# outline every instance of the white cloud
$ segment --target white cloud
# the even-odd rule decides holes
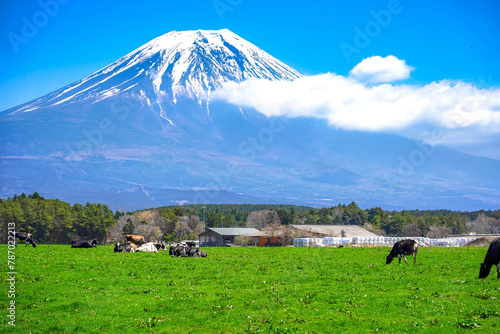
[[[350,76],[359,82],[370,83],[384,83],[402,80],[409,78],[411,73],[414,69],[414,68],[406,64],[405,60],[401,60],[394,56],[390,55],[384,58],[378,56],[374,56],[364,59],[350,71]]]
[[[228,82],[225,87],[214,92],[212,98],[226,101],[236,105],[254,108],[266,116],[313,117],[327,120],[330,125],[348,130],[387,132],[399,134],[410,138],[425,140],[429,138],[429,133],[441,132],[438,144],[458,145],[460,141],[469,143],[480,141],[492,134],[498,135],[500,131],[500,88],[478,89],[470,84],[459,81],[445,81],[433,82],[423,86],[397,84],[369,84],[356,80],[353,75],[346,77],[330,73],[300,78],[293,81],[269,81],[261,79],[251,79],[240,83]]]

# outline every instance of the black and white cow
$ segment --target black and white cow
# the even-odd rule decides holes
[[[169,254],[173,257],[207,257],[207,253],[204,251],[196,247],[191,247],[189,246],[185,243],[181,243],[174,246],[171,246],[169,250]]]
[[[186,249],[186,253],[188,257],[192,257],[199,256],[200,249],[195,247],[189,247]]]
[[[135,252],[134,248],[129,244],[128,243],[124,244],[117,243],[115,246],[114,251],[115,252]]]
[[[96,247],[97,244],[98,246],[98,241],[95,239],[91,239],[93,240],[81,241],[72,241],[71,244],[71,248],[89,248]]]
[[[156,243],[151,242],[143,244],[136,249],[136,252],[141,252],[158,253],[158,250],[161,249],[166,250],[166,246],[162,243]]]
[[[29,245],[30,244],[34,247],[36,247],[36,243],[34,239],[32,234],[27,232],[16,232],[15,234],[15,238],[18,239],[20,240],[18,241],[25,241],[25,247]]]
[[[495,238],[491,243],[486,254],[484,261],[481,265],[480,269],[479,278],[486,278],[489,274],[493,265],[497,265],[497,279],[500,279],[500,238]]]
[[[171,255],[173,257],[184,257],[189,256],[186,254],[186,250],[189,246],[186,243],[182,242],[175,245],[170,246],[169,251],[169,255]]]
[[[416,260],[418,248],[418,242],[412,239],[408,239],[400,241],[395,243],[390,253],[386,259],[386,264],[390,264],[395,257],[399,257],[399,264],[401,264],[401,257],[403,257],[405,262],[408,263],[405,255],[413,255],[414,260],[414,264],[416,264]]]

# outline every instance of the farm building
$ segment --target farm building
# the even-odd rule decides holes
[[[377,237],[378,235],[371,232],[359,226],[355,225],[289,225],[295,229],[295,233],[294,234],[296,238],[303,237]]]
[[[247,235],[252,238],[251,245],[268,247],[269,246],[280,246],[293,244],[293,239],[298,238],[307,237],[312,238],[335,237],[377,237],[377,235],[361,227],[353,225],[287,225],[273,230],[267,229]]]
[[[264,247],[273,246],[281,246],[286,245],[286,237],[284,232],[284,228],[276,231],[265,230],[250,234],[251,235],[247,235],[252,238],[251,245],[256,246]]]
[[[259,230],[252,228],[207,228],[207,231],[199,235],[199,243],[200,247],[218,246],[222,246],[229,243],[234,243],[234,237],[238,236],[251,234],[259,232]]]

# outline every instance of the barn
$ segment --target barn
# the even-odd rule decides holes
[[[252,238],[251,245],[256,246],[265,247],[282,246],[286,245],[286,238],[283,232],[285,229],[281,229],[276,231],[263,230],[256,233],[253,233],[249,235]]]
[[[259,230],[252,228],[208,228],[205,232],[199,235],[199,243],[200,247],[204,247],[223,246],[229,244],[233,244],[236,236],[248,235],[259,232]]]

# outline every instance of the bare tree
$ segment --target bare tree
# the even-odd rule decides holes
[[[142,224],[137,227],[136,232],[138,234],[143,235],[146,241],[148,242],[153,241],[157,241],[161,240],[162,236],[162,233],[159,227],[151,224]]]
[[[123,218],[123,216],[115,222],[114,226],[110,229],[108,233],[108,237],[109,239],[113,239],[118,242],[122,242],[123,236],[122,232],[124,227],[127,223],[125,219],[121,219]]]
[[[422,235],[422,232],[418,225],[412,223],[407,225],[401,229],[401,235],[405,237],[418,237]]]
[[[178,239],[181,240],[185,239],[192,231],[189,227],[186,221],[180,220],[176,223],[175,231],[174,229],[174,231]]]
[[[300,232],[296,229],[290,226],[286,226],[284,229],[283,234],[284,235],[282,235],[285,241],[285,244],[289,245],[293,245],[294,241],[294,239],[298,237],[303,235],[303,231]]]
[[[255,211],[251,212],[247,219],[247,227],[252,227],[260,230],[265,227],[274,223],[280,223],[279,216],[275,211],[269,210],[261,210],[259,211]]]
[[[188,226],[191,230],[194,230],[201,221],[199,217],[191,215],[192,216],[183,216],[179,218],[179,220],[186,222]]]
[[[282,227],[281,223],[279,221],[275,221],[265,227],[264,229],[265,229],[271,232],[271,236],[276,236],[278,232]]]
[[[194,233],[197,235],[199,235],[204,232],[204,227],[205,229],[203,222],[200,221],[196,226],[194,229]]]
[[[429,229],[430,230],[426,233],[426,237],[431,238],[444,238],[448,237],[448,235],[452,234],[453,230],[449,227],[445,226],[432,225]]]
[[[152,241],[161,240],[166,232],[166,226],[165,221],[160,215],[158,210],[149,210],[143,211],[131,215],[127,214],[122,215],[116,222],[114,226],[109,233],[109,237],[120,242],[124,242],[124,235],[129,233],[143,235],[147,241]]]
[[[140,222],[135,215],[124,214],[116,221],[114,226],[110,230],[108,236],[110,239],[114,239],[118,242],[124,242],[124,235],[129,233],[131,229],[135,234],[136,228],[142,224]]]
[[[466,223],[466,228],[467,232],[471,233],[482,234],[500,234],[500,220],[492,217],[487,217],[483,214],[481,214],[475,219],[477,220],[471,221]]]

